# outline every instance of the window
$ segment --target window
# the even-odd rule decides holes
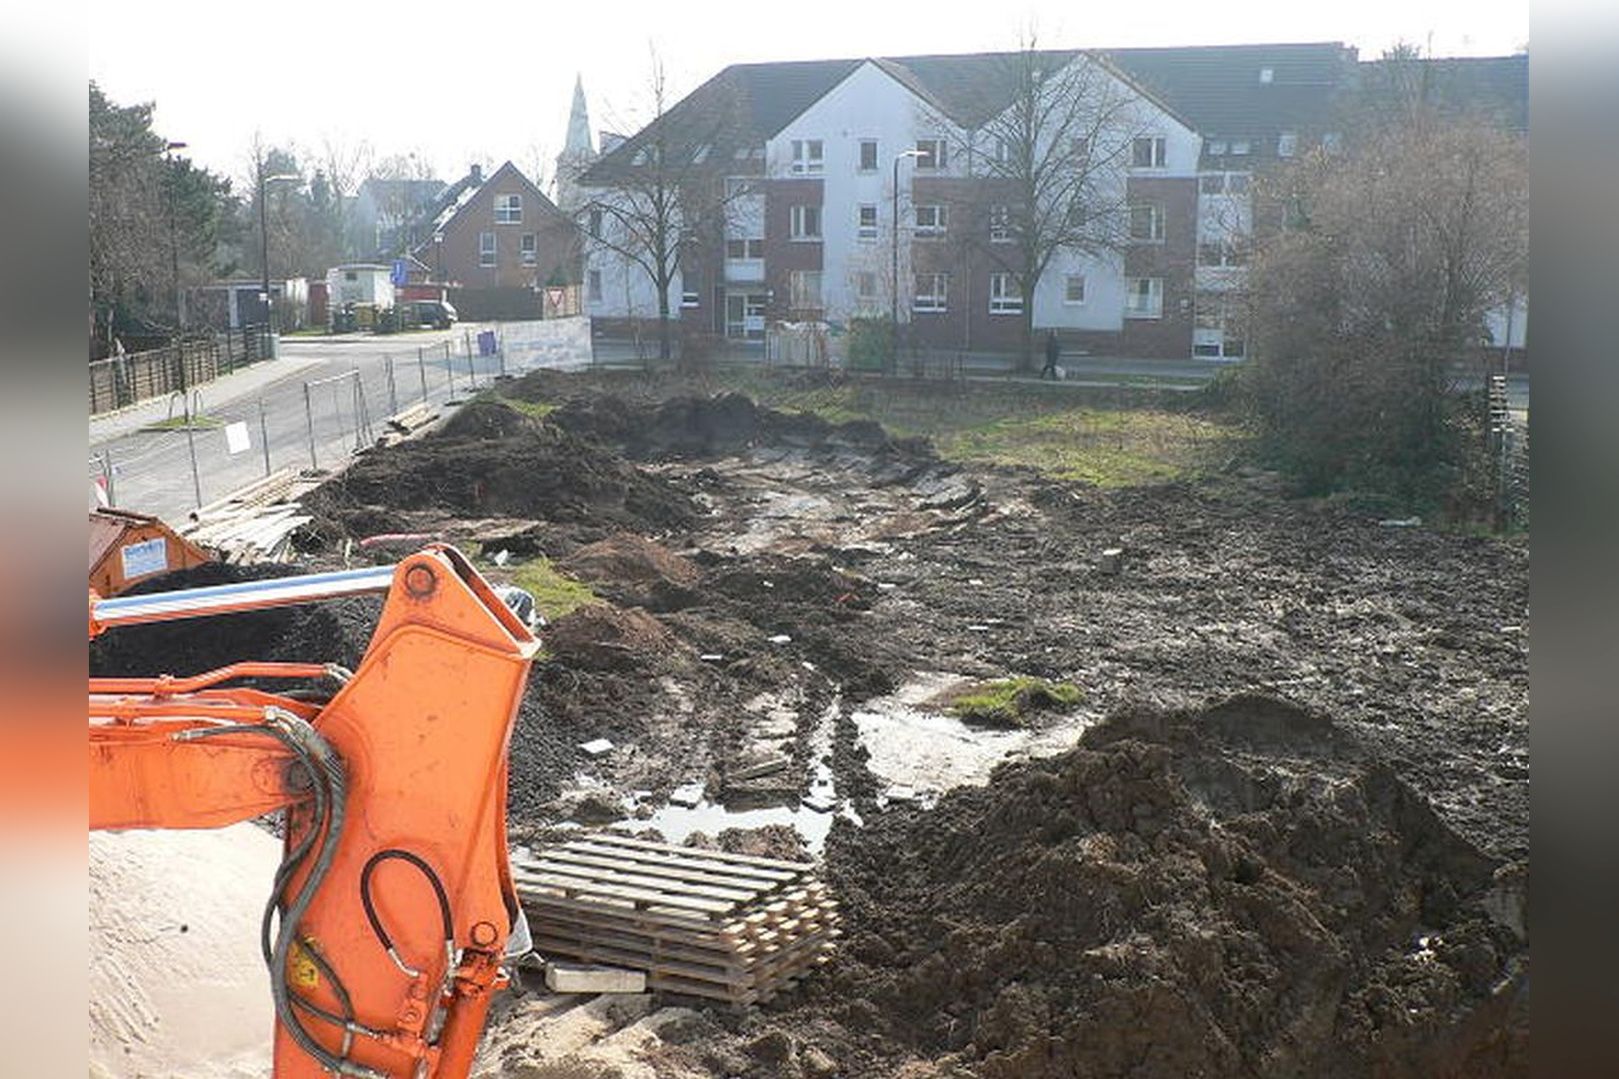
[[[1086,301],[1086,277],[1081,274],[1071,274],[1065,276],[1064,303],[1070,305],[1083,305]]]
[[[696,280],[683,280],[681,303],[681,308],[700,308],[700,289]]]
[[[1166,139],[1160,136],[1134,137],[1132,144],[1132,168],[1160,168],[1166,165]]]
[[[791,171],[795,174],[822,173],[824,164],[823,153],[823,140],[792,140],[791,144],[793,161]]]
[[[726,241],[726,258],[731,259],[763,259],[763,239],[731,239]]]
[[[1270,67],[1262,67],[1259,71],[1259,80],[1261,84],[1269,84],[1273,82],[1274,74],[1274,69]]]
[[[349,271],[345,271],[344,278],[346,282],[358,282],[358,272],[351,270]]]
[[[878,238],[878,217],[877,206],[873,204],[863,204],[858,207],[858,239],[871,240]]]
[[[589,300],[593,302],[600,302],[603,297],[601,270],[592,270],[587,273],[587,295]]]
[[[989,215],[989,238],[991,242],[1010,242],[1012,238],[1010,227],[1010,218],[1009,207],[1002,205],[990,206]]]
[[[856,294],[857,300],[864,304],[874,303],[877,298],[877,276],[875,272],[862,271],[856,273]]]
[[[522,264],[529,266],[537,265],[537,257],[536,234],[532,233],[526,233],[521,236],[520,250]]]
[[[878,141],[874,139],[861,139],[859,145],[859,171],[864,172],[873,172],[877,170],[878,164]]]
[[[1020,314],[1023,310],[1023,298],[1013,275],[1009,273],[991,273],[990,278],[990,298],[989,309],[991,314]]]
[[[989,159],[998,163],[1005,163],[1011,160],[1012,156],[1011,147],[1006,139],[999,137],[994,137],[991,142],[989,148]]]
[[[946,141],[940,138],[918,139],[915,147],[919,154],[915,160],[916,168],[920,169],[937,170],[946,168],[948,164],[948,149]]]
[[[590,237],[598,239],[601,237],[603,220],[603,211],[599,208],[593,208],[589,211],[588,220],[588,230]]]
[[[818,240],[822,237],[821,224],[821,207],[817,205],[799,205],[790,207],[790,237],[795,240]]]
[[[819,310],[822,306],[822,271],[792,271],[789,275],[790,308],[798,311]]]
[[[1295,155],[1297,146],[1297,135],[1293,132],[1283,132],[1278,136],[1277,151],[1278,157],[1289,158]]]
[[[520,194],[496,195],[494,210],[494,220],[496,224],[511,224],[522,223],[522,198]]]
[[[1198,243],[1198,264],[1202,266],[1220,267],[1225,266],[1240,266],[1246,264],[1246,256],[1244,248],[1239,244],[1230,240],[1222,241],[1207,241]]]
[[[1243,156],[1248,155],[1251,151],[1251,144],[1249,140],[1244,139],[1242,140],[1232,140],[1230,149],[1233,156]]]
[[[1249,173],[1228,173],[1226,177],[1226,191],[1230,194],[1245,194],[1249,190]]]
[[[711,146],[707,143],[701,143],[696,148],[692,155],[692,163],[699,164],[706,162],[711,150]]]
[[[915,277],[915,293],[913,303],[913,310],[919,312],[943,312],[947,310],[948,283],[948,275],[941,273],[917,273]]]
[[[1130,239],[1137,242],[1161,242],[1164,238],[1164,217],[1162,208],[1156,205],[1147,204],[1130,206],[1129,213]]]
[[[1211,156],[1225,156],[1228,152],[1228,141],[1223,140],[1210,140],[1207,147],[1207,153]]]
[[[487,267],[497,265],[497,254],[496,235],[491,232],[481,232],[479,238],[479,265]]]
[[[1124,314],[1126,318],[1141,319],[1156,319],[1162,317],[1162,278],[1127,278],[1126,283],[1126,302]]]
[[[946,207],[939,205],[919,205],[914,208],[916,235],[920,237],[942,237],[946,230]]]
[[[1200,193],[1208,195],[1222,194],[1225,190],[1225,175],[1221,173],[1207,173],[1199,176]]]

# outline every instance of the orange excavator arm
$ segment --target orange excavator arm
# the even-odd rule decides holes
[[[372,1077],[466,1077],[495,991],[507,982],[506,963],[528,949],[528,934],[512,883],[506,849],[507,749],[537,640],[455,548],[434,544],[391,568],[358,570],[90,602],[90,636],[131,624],[217,615],[365,593],[387,594],[369,649],[355,671],[314,664],[245,663],[187,677],[90,679],[89,734],[91,828],[215,827],[286,809],[284,860],[270,887],[261,941],[271,978],[276,1015],[275,1077],[305,1079],[332,1074]],[[247,678],[338,686],[323,700],[232,685]]]

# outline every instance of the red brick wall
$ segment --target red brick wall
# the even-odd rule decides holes
[[[443,276],[471,289],[533,288],[543,286],[558,270],[569,281],[578,279],[578,234],[570,218],[537,198],[532,187],[514,170],[503,167],[490,176],[445,229],[442,244],[428,243],[418,256],[437,273],[442,265]],[[494,208],[497,196],[512,194],[522,195],[522,221],[516,224],[495,224]],[[497,265],[480,266],[479,239],[482,232],[494,232],[497,244]],[[536,236],[536,264],[528,265],[521,261],[521,237],[528,232]]]
[[[1146,357],[1181,358],[1191,357],[1197,223],[1197,179],[1193,178],[1129,177],[1127,194],[1130,204],[1153,203],[1164,211],[1164,242],[1134,244],[1126,250],[1124,262],[1126,277],[1157,277],[1163,280],[1162,318],[1156,319],[1125,319],[1118,347],[1121,354]]]
[[[823,268],[823,243],[790,239],[791,207],[797,205],[823,206],[823,180],[803,178],[771,180],[765,183],[765,226],[764,249],[767,286],[774,294],[766,318],[777,319],[787,317],[791,297],[789,274],[795,270],[819,270]],[[828,227],[823,211],[822,232]]]

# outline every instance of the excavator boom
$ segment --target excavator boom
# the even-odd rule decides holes
[[[366,593],[387,595],[370,646],[354,672],[326,665],[247,662],[186,676],[89,680],[91,828],[213,828],[285,809],[285,858],[269,889],[262,940],[276,1009],[275,1077],[306,1079],[332,1074],[376,1077],[467,1076],[493,992],[506,983],[505,965],[529,946],[506,859],[507,748],[537,640],[455,548],[434,544],[394,566],[105,600],[90,599],[89,635],[147,622],[204,617]],[[244,680],[297,683],[297,694],[242,686]],[[311,685],[336,689],[310,697]]]

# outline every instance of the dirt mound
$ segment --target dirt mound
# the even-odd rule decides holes
[[[654,618],[640,608],[625,609],[594,603],[579,608],[554,622],[543,634],[545,645],[558,661],[570,667],[589,670],[613,670],[626,667],[654,665],[676,647],[675,637]]]
[[[438,437],[454,439],[504,439],[535,433],[540,421],[497,400],[480,397],[466,403],[453,411],[437,432]]]
[[[623,606],[637,606],[657,611],[675,610],[696,600],[694,589],[703,576],[697,565],[642,536],[631,533],[617,533],[604,540],[581,547],[560,564],[565,571],[596,586],[599,591]]]
[[[808,1008],[849,1032],[838,1053],[854,1075],[884,1075],[909,1051],[995,1079],[1053,1076],[1516,1075],[1526,1071],[1527,945],[1500,914],[1499,866],[1457,837],[1388,768],[1359,756],[1329,722],[1271,699],[1244,698],[1207,712],[1123,716],[1093,731],[1068,755],[1000,768],[989,788],[955,791],[933,811],[891,813],[855,830],[838,822],[828,846],[829,870],[846,914],[846,948]],[[1257,726],[1279,737],[1248,738]]]
[[[507,516],[588,526],[600,535],[623,527],[653,533],[690,524],[699,514],[694,502],[664,479],[641,472],[615,454],[548,423],[535,422],[500,404],[478,402],[471,419],[452,421],[443,432],[422,439],[373,450],[305,498],[305,505],[324,522],[318,533],[352,535],[399,529],[413,511],[431,510],[462,517]]]
[[[620,447],[627,456],[638,459],[698,458],[736,453],[762,444],[855,449],[872,454],[923,453],[921,445],[892,441],[880,425],[867,420],[832,424],[811,413],[785,413],[759,406],[743,394],[727,393],[711,397],[677,396],[653,405],[630,402],[618,396],[574,397],[551,414],[551,421],[575,434]]]
[[[355,668],[368,645],[382,606],[382,597],[364,596],[267,610],[118,628],[106,632],[89,644],[89,669],[92,676],[134,676],[197,673],[239,661],[332,662]],[[127,592],[131,595],[196,588],[291,575],[309,571],[279,564],[227,565],[215,562],[145,580]]]

